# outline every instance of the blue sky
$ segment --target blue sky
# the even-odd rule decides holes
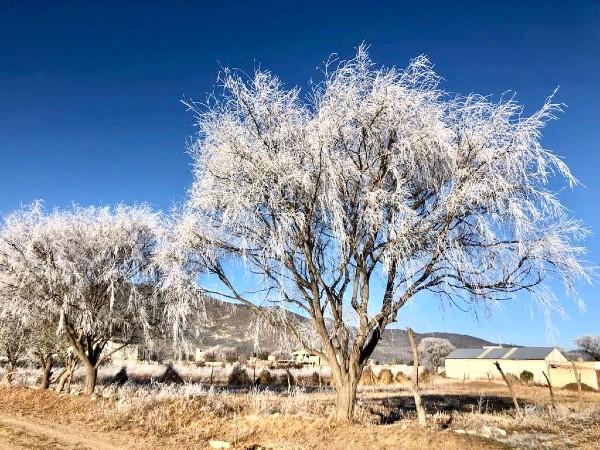
[[[349,58],[362,41],[371,45],[371,57],[380,64],[404,66],[410,58],[426,53],[435,64],[447,91],[498,95],[512,89],[530,113],[559,85],[557,100],[568,104],[565,114],[545,131],[543,143],[563,156],[585,187],[560,192],[563,203],[595,233],[587,242],[592,263],[600,262],[600,176],[600,1],[579,1],[427,2],[242,2],[212,3],[171,1],[160,6],[153,2],[44,2],[0,0],[0,215],[40,197],[51,207],[77,203],[85,205],[145,201],[160,209],[182,200],[191,181],[190,160],[185,153],[186,140],[194,132],[192,117],[179,101],[184,96],[203,100],[213,89],[218,70],[225,65],[251,71],[258,64],[277,73],[289,87],[320,77],[316,69],[332,51]],[[411,325],[418,331],[448,331],[469,333],[493,340],[534,345],[557,344],[570,347],[574,338],[581,333],[600,333],[598,288],[583,286],[580,292],[588,311],[582,314],[568,298],[564,303],[570,319],[554,318],[554,338],[548,338],[544,317],[525,300],[508,304],[490,319],[473,317],[421,297],[400,314],[400,325]]]

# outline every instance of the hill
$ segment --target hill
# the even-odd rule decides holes
[[[202,327],[193,339],[196,346],[206,349],[214,346],[233,347],[240,353],[252,354],[256,346],[256,338],[258,334],[258,348],[262,351],[272,352],[278,349],[278,345],[274,338],[267,333],[256,332],[257,323],[254,313],[250,307],[215,301],[210,301],[206,307],[206,314],[210,319],[207,325]],[[411,361],[410,345],[405,329],[387,329],[371,358],[383,362],[389,362],[393,360]],[[490,342],[470,335],[439,332],[428,332],[426,333],[415,333],[418,343],[425,337],[436,337],[448,339],[456,347],[480,347],[486,345],[494,345]],[[298,320],[308,320],[300,316],[297,316]]]

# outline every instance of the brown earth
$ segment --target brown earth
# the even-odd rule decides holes
[[[158,400],[150,398],[139,401],[128,399],[92,398],[24,388],[0,389],[0,449],[188,449],[209,448],[209,440],[227,441],[236,449],[294,450],[313,449],[349,450],[368,449],[449,449],[564,448],[597,448],[600,441],[600,392],[579,393],[567,390],[556,390],[557,411],[549,415],[549,396],[547,388],[531,385],[514,387],[522,405],[529,411],[524,419],[516,418],[504,385],[496,382],[468,382],[464,384],[441,379],[421,392],[429,415],[430,427],[419,428],[414,417],[414,404],[410,392],[385,385],[383,392],[369,386],[360,396],[358,415],[362,423],[337,423],[327,418],[326,406],[334,400],[331,394],[303,394],[299,401],[313,400],[318,409],[306,409],[302,415],[282,414],[253,414],[247,405],[256,400],[244,393],[227,395],[221,403],[209,403],[203,398]],[[491,439],[482,436],[480,430],[488,425],[508,432],[504,438]]]
[[[244,416],[220,417],[203,412],[170,419],[185,422],[185,426],[173,426],[173,432],[153,431],[142,425],[134,423],[116,423],[107,416],[107,409],[116,407],[109,400],[88,398],[20,388],[16,389],[0,389],[0,448],[7,449],[176,449],[209,448],[209,440],[220,440],[230,442],[235,449],[280,449],[284,450],[317,449],[345,450],[372,449],[420,449],[425,448],[433,450],[474,449],[501,449],[506,447],[496,442],[475,436],[461,435],[447,431],[421,430],[411,421],[390,425],[344,424],[336,423],[324,418],[309,418],[297,416]]]

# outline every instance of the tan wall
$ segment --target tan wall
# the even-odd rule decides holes
[[[481,379],[496,378],[499,374],[493,363],[495,361],[482,359],[446,359],[445,363],[446,373],[446,377],[457,379]]]
[[[533,374],[535,383],[547,384],[543,372],[549,375],[552,385],[559,388],[576,381],[571,363],[555,348],[545,360],[498,360],[504,372],[518,377],[525,369]],[[498,379],[502,377],[493,363],[497,360],[474,358],[476,359],[449,359],[445,360],[446,377],[456,379]],[[597,373],[600,369],[600,362],[576,362],[576,367],[581,378],[581,382],[595,389],[600,390]]]
[[[576,383],[575,373],[570,363],[558,365],[551,365],[550,370],[550,379],[553,386],[559,388],[571,383]],[[599,363],[591,362],[576,362],[576,367],[582,383],[583,383],[599,391],[598,377],[596,371],[596,367]],[[598,369],[600,372],[600,365]]]
[[[381,365],[374,365],[370,366],[376,376],[379,376],[381,370],[385,369],[389,369],[395,377],[400,372],[410,377],[413,375],[413,367],[405,364],[395,364],[397,365],[389,364],[385,364]],[[419,366],[418,373],[421,374],[425,370],[425,366]]]
[[[462,360],[456,359],[447,359],[445,364],[447,377],[457,379],[473,379],[497,379],[502,377],[493,363],[497,360],[485,359],[466,359]],[[547,361],[543,360],[503,360],[498,360],[503,371],[507,374],[511,374],[517,377],[525,370],[529,371],[533,374],[535,382],[541,383],[545,383],[545,379],[542,372],[547,370]]]

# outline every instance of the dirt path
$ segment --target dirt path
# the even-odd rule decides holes
[[[138,449],[142,447],[133,447],[131,443],[108,433],[98,433],[83,429],[75,425],[64,425],[53,423],[35,418],[0,415],[0,448],[8,450],[35,449],[79,450],[88,449],[116,450],[123,449]]]

